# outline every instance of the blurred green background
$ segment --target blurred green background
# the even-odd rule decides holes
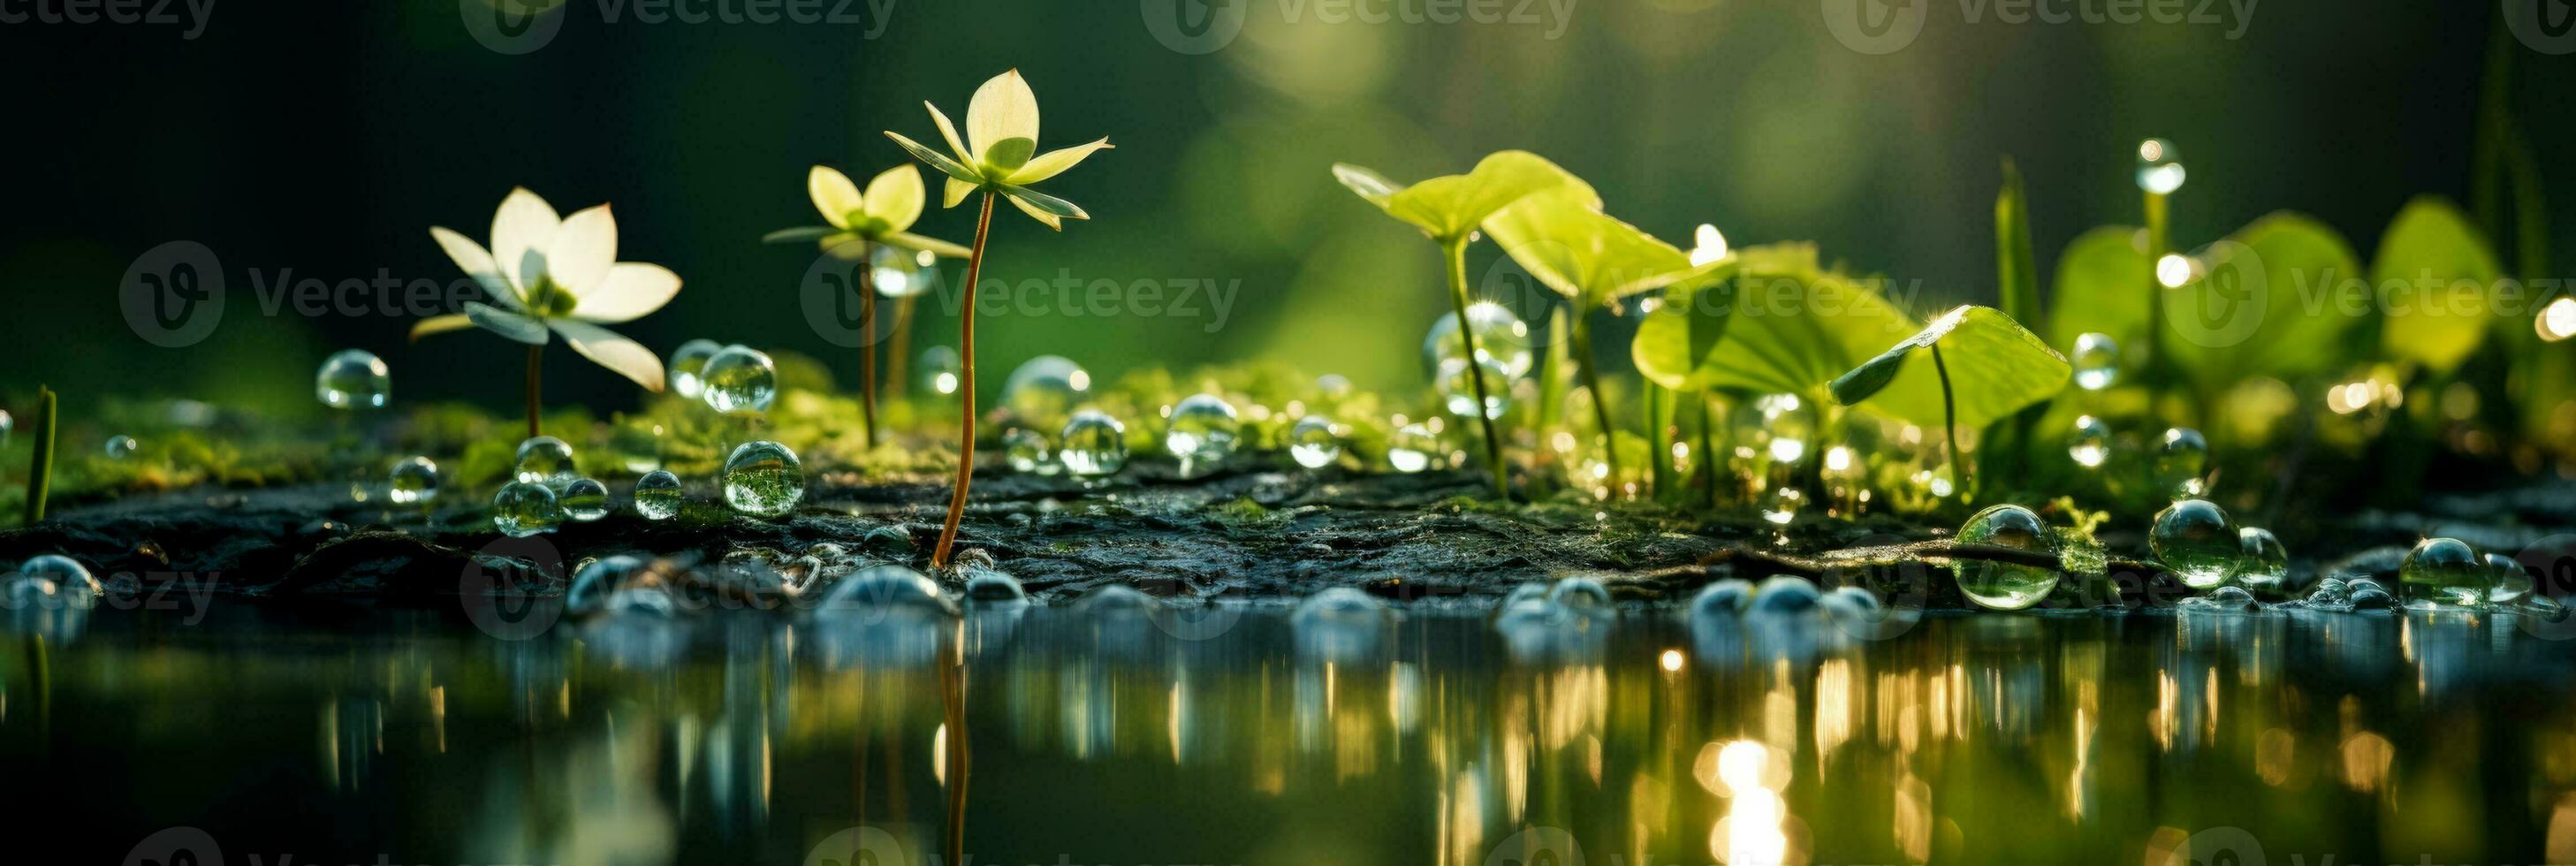
[[[1812,238],[1831,259],[1921,285],[1917,307],[1993,299],[1992,205],[2001,157],[2015,157],[2029,181],[2041,274],[2085,227],[2139,219],[2133,145],[2147,135],[2175,140],[2192,176],[2174,204],[2176,241],[2195,247],[2281,207],[2314,213],[2366,251],[2404,200],[2425,191],[2467,199],[2475,106],[2500,10],[2493,2],[2260,3],[2241,28],[2226,3],[2179,5],[2221,19],[2209,24],[2005,23],[1988,3],[1931,2],[1920,38],[1890,55],[1851,51],[1825,25],[1830,0],[1589,0],[1476,7],[1528,20],[1408,23],[1402,12],[1467,8],[1428,0],[1368,0],[1399,20],[1356,21],[1338,0],[1228,0],[1244,14],[1240,36],[1204,55],[1172,50],[1147,23],[1167,2],[851,2],[855,23],[642,23],[637,0],[576,0],[542,48],[515,57],[490,50],[465,28],[460,2],[220,4],[193,41],[178,26],[0,24],[0,68],[14,81],[7,233],[0,246],[13,350],[0,390],[15,397],[50,382],[76,416],[89,393],[180,395],[310,413],[313,365],[337,347],[368,348],[392,363],[398,401],[469,399],[505,411],[517,405],[522,353],[472,332],[405,344],[408,317],[265,315],[254,279],[456,279],[425,229],[442,224],[484,241],[493,209],[512,185],[527,185],[564,210],[613,202],[625,260],[668,264],[688,281],[670,307],[620,329],[663,354],[693,336],[817,354],[848,380],[857,362],[807,326],[798,293],[812,250],[756,243],[766,230],[817,222],[802,185],[808,165],[827,162],[862,177],[905,160],[881,129],[932,139],[925,98],[960,118],[980,81],[1016,66],[1040,96],[1045,150],[1108,135],[1118,146],[1046,185],[1095,215],[1057,235],[1005,208],[997,218],[988,279],[1210,281],[1235,293],[1227,315],[992,315],[981,322],[986,394],[1023,358],[1064,353],[1109,378],[1138,367],[1275,357],[1381,389],[1424,386],[1418,340],[1446,306],[1434,248],[1331,182],[1329,164],[1355,161],[1403,181],[1463,170],[1491,149],[1531,148],[1592,180],[1617,215],[1685,247],[1694,224],[1714,222],[1737,244]],[[221,258],[230,304],[212,338],[183,349],[156,348],[126,327],[115,288],[138,255],[178,238],[203,242]],[[2565,106],[2576,65],[2509,40],[2513,101],[2555,190],[2569,190],[2576,173],[2551,153],[2576,127]],[[547,398],[619,410],[639,399],[632,385],[559,349],[549,353]],[[953,311],[928,306],[912,346],[954,342]],[[933,211],[916,230],[964,242],[972,214]],[[684,0],[687,10],[741,11],[747,0]],[[1505,298],[1536,322],[1545,304],[1522,291]],[[1471,250],[1471,276],[1500,258],[1487,243]],[[2554,207],[2560,244],[2576,224]]]

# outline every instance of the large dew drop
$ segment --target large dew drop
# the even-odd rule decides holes
[[[737,448],[728,459],[722,471],[723,489],[728,504],[737,511],[748,514],[773,517],[785,514],[794,509],[804,495],[806,483],[801,463],[793,451],[779,443],[763,440],[746,443]]]
[[[19,577],[44,580],[53,584],[57,592],[83,602],[103,592],[103,587],[88,568],[76,560],[57,554],[43,554],[25,560],[17,570]]]
[[[427,504],[435,500],[440,492],[441,478],[437,465],[426,457],[414,456],[397,462],[390,472],[388,487],[388,501],[398,505]]]
[[[1015,369],[1005,381],[1001,395],[1001,407],[1012,419],[1036,429],[1052,428],[1064,422],[1074,410],[1089,399],[1090,375],[1078,364],[1061,356],[1045,355],[1030,359]]]
[[[608,490],[602,482],[588,478],[578,478],[566,485],[558,495],[558,502],[569,519],[582,522],[592,522],[605,518],[610,510]]]
[[[1015,472],[1054,475],[1063,469],[1045,435],[1031,429],[1014,427],[1005,432],[1003,439],[1005,461]]]
[[[1391,467],[1402,473],[1417,473],[1428,467],[1439,453],[1441,446],[1437,436],[1424,425],[1412,424],[1399,428],[1389,439],[1387,458]]]
[[[2406,600],[2444,606],[2477,606],[2486,600],[2494,585],[2496,574],[2467,543],[2451,538],[2431,538],[2420,542],[2405,556],[2400,569],[2401,587]]]
[[[1319,415],[1309,415],[1300,419],[1291,429],[1288,435],[1291,456],[1299,465],[1311,469],[1321,468],[1337,462],[1343,453],[1343,445],[1330,419]]]
[[[335,409],[372,409],[386,407],[390,397],[390,373],[388,365],[379,357],[363,350],[349,349],[337,352],[326,358],[316,373],[316,398],[325,405]]]
[[[1205,466],[1222,462],[1235,451],[1240,433],[1240,424],[1236,409],[1221,397],[1203,393],[1186,398],[1172,409],[1165,439],[1166,450],[1182,461],[1185,473]]]
[[[1453,415],[1473,417],[1477,407],[1476,384],[1470,377],[1468,365],[1461,359],[1453,358],[1442,361],[1435,379],[1436,390],[1441,394],[1445,409]],[[1482,372],[1484,392],[1484,413],[1487,418],[1500,418],[1510,407],[1513,380],[1497,360],[1488,358],[1475,365]]]
[[[122,460],[132,455],[140,445],[134,437],[127,435],[115,435],[108,439],[104,446],[104,450],[108,457],[112,459]]]
[[[667,384],[670,391],[685,399],[698,399],[702,397],[704,382],[703,375],[707,363],[724,348],[714,341],[705,339],[692,339],[680,345],[673,353],[667,363]]]
[[[2483,558],[2495,578],[2488,594],[2488,602],[2497,605],[2511,605],[2533,595],[2535,583],[2531,574],[2522,564],[2515,559],[2492,553]]]
[[[2242,564],[2238,574],[2238,582],[2251,591],[2268,596],[2279,596],[2288,582],[2289,558],[2285,546],[2273,533],[2266,529],[2248,526],[2239,530]]]
[[[956,612],[953,604],[946,599],[932,579],[918,570],[900,564],[882,564],[859,570],[835,583],[818,606],[817,613],[842,617],[855,617],[867,622],[885,616],[947,616]]]
[[[552,531],[562,523],[566,516],[553,490],[540,482],[517,481],[503,486],[496,494],[491,507],[492,520],[496,530],[511,537],[527,537]]]
[[[2088,391],[2099,391],[2116,384],[2119,372],[2119,349],[2112,337],[2099,333],[2084,333],[2077,337],[2068,357],[2073,369],[2073,380],[2078,387]]]
[[[1534,362],[1528,325],[1506,307],[1492,302],[1478,302],[1468,305],[1467,312],[1480,359],[1491,361],[1508,380],[1527,374]],[[1458,333],[1458,314],[1451,312],[1441,316],[1426,335],[1423,346],[1425,370],[1436,374],[1452,361],[1462,361],[1466,356],[1465,347]]]
[[[1954,578],[1963,595],[1983,607],[1996,610],[2023,610],[2040,602],[2054,589],[2060,578],[2059,570],[2037,566],[1955,557],[1952,567]],[[2054,556],[2057,548],[2054,536],[2036,513],[2020,505],[2002,504],[1980,511],[1963,524],[1955,538],[1955,544],[1989,545]]]
[[[2184,584],[2195,589],[2208,589],[2228,583],[2241,571],[2243,559],[2243,540],[2218,505],[2202,499],[2183,499],[2175,502],[2158,514],[2151,528],[2149,539],[2150,547],[2160,561],[2175,572]]]
[[[550,436],[537,436],[523,441],[517,450],[514,477],[517,481],[542,484],[550,488],[561,488],[579,477],[575,466],[573,450],[569,444],[558,438]]]
[[[2072,460],[2080,466],[2087,468],[2100,468],[2108,459],[2111,452],[2111,431],[2108,425],[2094,416],[2086,415],[2077,417],[2068,442],[2068,452]]]
[[[650,520],[667,520],[677,515],[683,503],[683,492],[681,480],[670,471],[657,470],[644,474],[636,483],[633,494],[634,506],[639,514]]]
[[[2206,472],[2209,448],[2201,433],[2192,428],[2169,428],[2161,438],[2153,466],[2153,481],[2157,488],[2176,499],[2199,497],[2208,492]]]
[[[1082,478],[1098,478],[1114,474],[1125,466],[1129,454],[1123,424],[1108,414],[1093,409],[1076,412],[1061,432],[1058,460],[1069,473]]]
[[[708,361],[704,370],[702,399],[712,408],[723,414],[754,414],[766,412],[776,397],[776,370],[773,361],[765,353],[740,345],[732,345],[720,351]]]

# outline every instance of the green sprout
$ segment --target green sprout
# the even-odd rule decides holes
[[[1063,219],[1088,219],[1087,213],[1070,202],[1030,190],[1027,186],[1053,177],[1077,165],[1094,152],[1112,147],[1105,137],[1087,144],[1036,155],[1040,113],[1032,90],[1015,68],[987,81],[976,92],[968,110],[966,139],[961,141],[953,124],[934,104],[924,103],[954,156],[944,155],[890,130],[884,133],[917,158],[948,176],[942,206],[953,208],[975,191],[983,193],[976,231],[969,251],[960,339],[960,437],[958,470],[947,514],[932,561],[934,570],[947,567],[963,513],[972,473],[975,432],[975,292],[985,254],[996,196],[1006,198],[1030,217],[1060,232]]]
[[[874,341],[876,308],[869,256],[878,245],[916,253],[964,259],[970,253],[965,247],[908,232],[923,210],[927,195],[918,168],[907,163],[876,175],[863,193],[844,173],[817,164],[808,173],[808,196],[829,225],[786,229],[764,235],[763,243],[816,242],[823,253],[845,261],[856,262],[856,290],[860,299],[862,417],[865,443],[873,449],[877,440],[877,382]]]
[[[1972,476],[1960,452],[1957,431],[1962,424],[1978,429],[2057,395],[2072,378],[2072,365],[2037,336],[1997,309],[1963,305],[1936,318],[1921,331],[1831,381],[1832,395],[1844,406],[1867,404],[1884,414],[1919,424],[1942,424],[1951,466],[1958,472],[1958,490],[1969,490]]]
[[[1617,445],[1606,397],[1592,349],[1588,321],[1591,314],[1636,294],[1703,279],[1735,265],[1726,257],[1695,265],[1686,253],[1628,224],[1600,213],[1589,189],[1575,184],[1531,195],[1486,219],[1485,228],[1502,248],[1532,276],[1568,300],[1572,358],[1585,385],[1592,393],[1596,424],[1603,439],[1605,461],[1614,478],[1618,475]]]
[[[40,385],[34,422],[31,466],[24,506],[24,523],[31,525],[43,520],[50,488],[57,429],[58,395]]]
[[[1336,164],[1332,171],[1339,182],[1392,217],[1417,227],[1442,247],[1449,285],[1477,407],[1491,406],[1484,371],[1474,360],[1481,357],[1469,321],[1464,251],[1487,218],[1536,192],[1561,188],[1586,207],[1597,208],[1600,202],[1589,186],[1546,159],[1524,151],[1503,151],[1485,157],[1468,174],[1435,177],[1407,187],[1396,184],[1374,171],[1354,165]],[[1486,443],[1488,466],[1498,496],[1510,496],[1500,437],[1489,413],[1477,411]]]
[[[660,265],[617,262],[617,229],[608,204],[603,204],[560,218],[548,202],[522,187],[507,195],[494,217],[489,251],[453,230],[433,226],[430,233],[451,258],[501,306],[465,301],[462,312],[423,319],[411,330],[412,339],[476,326],[527,346],[526,415],[529,437],[541,436],[541,352],[551,333],[560,335],[577,353],[658,393],[666,387],[660,357],[636,342],[599,326],[630,321],[659,310],[681,289],[680,277]]]

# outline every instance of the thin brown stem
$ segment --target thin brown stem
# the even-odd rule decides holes
[[[531,344],[528,350],[525,393],[526,397],[526,417],[528,438],[535,438],[541,435],[540,423],[541,407],[541,362],[542,344]]]
[[[867,257],[863,255],[856,269],[856,286],[861,299],[860,332],[862,345],[860,349],[860,375],[865,446],[872,450],[877,446],[877,385],[876,368],[875,293],[872,286],[872,267]]]
[[[944,525],[932,559],[933,571],[943,570],[948,566],[968,495],[974,460],[976,419],[976,381],[974,335],[976,288],[985,254],[996,194],[988,189],[984,193],[966,273],[961,318],[959,397],[961,410],[958,471]]]

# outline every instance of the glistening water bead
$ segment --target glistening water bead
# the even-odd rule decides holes
[[[2089,415],[2077,417],[2068,442],[2068,453],[2073,461],[2086,468],[2099,468],[2107,461],[2111,450],[2111,431],[2108,425],[2099,419]]]
[[[1059,440],[1058,459],[1070,474],[1086,479],[1104,477],[1118,472],[1127,462],[1129,453],[1123,424],[1108,414],[1095,410],[1083,410],[1075,413],[1062,430]]]
[[[577,478],[573,450],[569,444],[558,438],[550,436],[539,436],[524,440],[517,449],[514,476],[517,481],[543,484],[551,488],[559,488]]]
[[[676,475],[668,471],[657,470],[643,474],[636,483],[633,495],[634,506],[639,514],[650,520],[666,520],[678,515],[683,502],[682,483]]]
[[[2530,596],[2535,588],[2535,583],[2529,571],[2517,560],[2497,554],[2484,555],[2484,560],[2495,578],[2488,594],[2488,601],[2493,604],[2508,605]]]
[[[1338,461],[1343,452],[1343,446],[1331,419],[1318,415],[1307,415],[1299,420],[1291,429],[1288,436],[1291,457],[1301,466],[1311,469],[1322,468]]]
[[[391,469],[388,486],[388,500],[396,505],[426,504],[435,500],[440,492],[441,479],[439,471],[434,462],[425,457],[413,456],[397,462]]]
[[[2242,564],[2238,576],[2238,582],[2254,592],[2266,595],[2277,595],[2287,582],[2289,567],[2289,558],[2285,547],[2273,533],[2263,528],[2247,526],[2239,529]]]
[[[105,453],[112,459],[122,460],[132,455],[140,445],[135,438],[127,435],[117,435],[108,439],[104,446]]]
[[[925,250],[910,250],[888,244],[879,244],[870,252],[871,284],[880,295],[891,298],[916,297],[928,291],[935,285],[935,254]]]
[[[554,491],[544,484],[526,481],[516,481],[505,485],[496,493],[491,506],[492,521],[496,530],[511,537],[526,537],[553,531],[566,517]]]
[[[1004,433],[1004,460],[1014,471],[1044,475],[1058,474],[1062,469],[1051,446],[1044,435],[1033,430],[1014,427]]]
[[[925,394],[951,395],[957,393],[960,384],[961,358],[954,348],[942,345],[929,347],[920,354],[915,366],[918,386]]]
[[[1169,418],[1165,442],[1167,451],[1183,461],[1185,472],[1195,464],[1212,464],[1221,462],[1234,452],[1240,435],[1240,425],[1236,408],[1217,395],[1202,393],[1186,398],[1174,407]]]
[[[2180,499],[2158,514],[2151,529],[2148,543],[2158,560],[2174,571],[2185,585],[2195,589],[2206,589],[2225,584],[2238,574],[2243,562],[2243,540],[2230,524],[2223,510],[2213,503],[2198,499]]]
[[[723,492],[728,504],[737,511],[758,516],[779,516],[793,510],[803,497],[806,484],[800,461],[792,450],[777,442],[760,440],[746,443],[737,448],[728,459],[722,471]]]
[[[1784,465],[1796,465],[1807,453],[1814,431],[1813,415],[1806,411],[1802,399],[1792,394],[1773,394],[1758,398],[1754,403],[1767,436],[1766,450],[1770,459]]]
[[[2022,610],[2037,604],[2051,592],[2060,580],[2059,570],[2028,565],[1954,557],[1952,567],[1955,582],[1963,594],[1978,605],[1995,610]],[[2020,505],[2002,504],[1980,511],[1963,524],[1954,539],[1957,544],[1990,545],[2052,556],[2058,551],[2054,536],[2036,513]]]
[[[1389,439],[1387,459],[1391,467],[1401,473],[1417,473],[1428,467],[1440,451],[1440,444],[1437,436],[1422,424],[1410,424],[1399,428]]]
[[[582,522],[592,522],[605,518],[610,511],[608,490],[602,482],[588,478],[578,478],[566,485],[558,496],[558,503],[570,519]]]
[[[1001,408],[1021,424],[1044,428],[1059,425],[1079,406],[1089,399],[1090,375],[1078,364],[1062,356],[1044,355],[1029,360],[1015,369],[1005,381],[1001,394]]]
[[[723,348],[720,344],[708,339],[692,339],[680,345],[668,360],[666,375],[669,390],[685,399],[700,399],[703,391],[703,372],[707,362]]]
[[[2162,436],[2154,463],[2152,479],[2158,490],[2176,499],[2201,496],[2207,492],[2206,470],[2209,448],[2201,433],[2193,428],[2170,428]]]
[[[1476,384],[1470,377],[1468,364],[1460,357],[1441,360],[1434,383],[1447,411],[1455,415],[1473,417],[1477,407]],[[1484,410],[1486,418],[1500,418],[1509,408],[1514,380],[1498,360],[1487,357],[1476,365],[1484,380]]]
[[[707,362],[703,374],[702,401],[721,414],[755,414],[767,411],[777,395],[775,363],[764,353],[739,344],[721,350]]]
[[[1502,305],[1488,301],[1472,303],[1466,308],[1480,359],[1492,361],[1506,381],[1525,375],[1534,363],[1528,325]],[[1441,315],[1423,340],[1425,371],[1438,375],[1452,361],[1462,361],[1467,356],[1458,332],[1458,314],[1452,312]]]
[[[379,357],[363,350],[347,349],[335,353],[326,358],[317,371],[315,388],[317,399],[325,405],[336,409],[383,408],[388,404],[390,396],[390,373],[388,365]]]
[[[2496,574],[2467,543],[2451,538],[2430,538],[2419,543],[2405,556],[2400,569],[2401,589],[2407,601],[2447,606],[2475,606],[2484,602],[2493,588]]]
[[[2068,358],[2073,368],[2073,380],[2078,387],[2088,391],[2100,391],[2115,384],[2119,373],[2117,344],[2111,337],[2100,333],[2085,333],[2078,336],[2071,348]]]

